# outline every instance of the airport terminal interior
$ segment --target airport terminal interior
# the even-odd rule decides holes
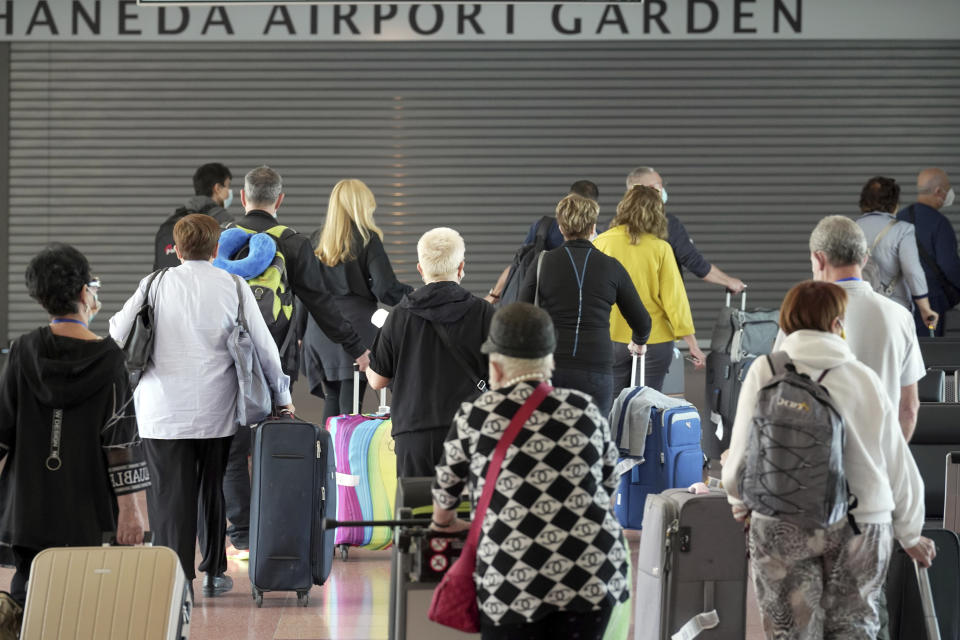
[[[827,273],[812,255],[811,232],[825,216],[860,217],[867,182],[884,176],[897,182],[890,215],[915,202],[936,202],[943,222],[928,242],[955,247],[960,213],[950,190],[917,182],[921,170],[939,168],[960,184],[960,6],[956,0],[646,0],[641,2],[377,4],[99,0],[10,0],[0,3],[0,300],[0,331],[8,343],[50,322],[51,315],[29,295],[24,276],[34,258],[51,242],[69,243],[84,254],[101,311],[81,324],[100,337],[111,334],[110,322],[153,269],[157,228],[196,193],[192,176],[205,163],[222,163],[233,175],[213,195],[234,222],[245,214],[244,175],[266,164],[283,176],[278,221],[317,243],[333,186],[346,179],[362,180],[376,199],[374,217],[397,282],[416,288],[428,287],[418,268],[418,242],[431,228],[450,227],[461,236],[466,250],[456,281],[475,297],[499,298],[509,268],[542,216],[552,217],[577,181],[593,183],[589,207],[603,235],[638,184],[654,194],[665,247],[679,223],[688,237],[669,263],[686,303],[688,333],[677,335],[663,392],[697,413],[703,436],[729,445],[736,400],[721,407],[709,354],[737,311],[764,313],[769,326],[793,285]],[[202,596],[202,572],[197,575],[190,639],[435,640],[470,637],[425,621],[429,591],[415,591],[418,617],[400,634],[391,597],[394,549],[351,549],[346,559],[336,553],[327,583],[312,587],[306,608],[299,606],[295,592],[266,592],[260,607],[252,596],[248,560],[228,543],[229,592]],[[927,509],[924,530],[949,528],[952,472],[960,489],[960,454],[944,473],[943,455],[960,446],[949,430],[960,418],[960,312],[950,309],[947,276],[910,248],[933,305],[944,300],[936,337],[905,337],[925,363],[918,376],[938,377],[934,400],[918,398],[915,439],[901,449],[914,457],[927,492],[910,498]],[[738,630],[675,637],[759,640],[766,637],[754,584],[748,580]],[[634,602],[617,638],[669,638],[681,628],[662,628]],[[325,407],[304,373],[291,387],[297,417],[322,425]],[[960,640],[960,588],[942,586],[934,576],[932,601]],[[720,455],[694,444],[706,481],[721,479]],[[725,577],[712,576],[687,612],[707,611]],[[899,276],[888,287],[905,286],[902,305],[923,314],[927,298]],[[625,539],[635,568],[646,531],[630,526]],[[726,376],[746,378],[738,337]],[[572,315],[579,331],[586,261],[580,271],[570,255],[581,293]],[[680,254],[694,246],[705,268],[683,266]],[[817,330],[846,337],[852,330],[841,322]],[[0,591],[5,590],[15,570],[7,563],[0,570]],[[742,355],[751,361],[772,351],[772,343]],[[718,553],[747,561],[746,545]],[[364,410],[377,411],[377,393],[366,391]],[[31,637],[74,638],[66,628]],[[356,481],[337,462],[339,484]],[[658,181],[628,182],[633,170]],[[134,494],[146,519],[146,493]],[[922,638],[910,629],[892,638]]]

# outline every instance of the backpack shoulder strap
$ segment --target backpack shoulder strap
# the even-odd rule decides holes
[[[787,366],[793,362],[786,351],[778,351],[772,353],[767,356],[767,360],[774,377],[783,373],[787,370]]]
[[[286,236],[287,237],[295,232],[288,227],[281,225],[276,225],[264,231],[264,232],[278,240]],[[291,233],[286,233],[289,231]]]
[[[535,232],[535,240],[545,240],[549,232],[549,230],[554,218],[549,216],[544,216],[538,221]]]

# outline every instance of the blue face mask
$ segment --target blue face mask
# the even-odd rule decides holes
[[[230,206],[233,200],[233,193],[232,189],[228,191],[228,195],[224,201],[223,206],[224,209],[228,209]]]
[[[668,196],[667,191],[665,187],[661,187],[660,192],[661,192],[662,202],[664,204],[666,204],[668,200]]]

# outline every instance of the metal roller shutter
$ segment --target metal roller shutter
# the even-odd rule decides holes
[[[484,294],[520,243],[530,223],[553,208],[572,180],[589,177],[601,186],[601,223],[612,218],[628,170],[641,163],[657,166],[669,185],[669,210],[681,219],[707,258],[750,284],[750,305],[776,306],[789,284],[810,275],[805,241],[816,220],[829,213],[856,214],[860,185],[874,173],[895,176],[905,187],[905,201],[913,199],[916,170],[934,164],[960,175],[960,73],[960,44],[953,42],[806,42],[299,43],[295,44],[14,43],[11,47],[9,334],[14,337],[45,320],[39,308],[25,293],[22,276],[26,262],[48,240],[70,241],[85,251],[104,282],[104,309],[94,329],[100,331],[152,264],[152,238],[158,223],[190,195],[192,170],[206,161],[222,161],[234,171],[237,189],[246,170],[264,162],[280,169],[287,193],[280,220],[307,233],[320,225],[330,187],[341,177],[362,177],[376,193],[388,251],[401,280],[416,284],[415,240],[428,228],[445,224],[461,231],[467,241],[467,287]],[[687,277],[699,338],[706,339],[723,297],[719,289]]]

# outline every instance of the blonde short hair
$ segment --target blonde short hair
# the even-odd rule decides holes
[[[460,234],[451,228],[439,227],[430,230],[423,234],[417,244],[418,261],[425,278],[430,279],[455,276],[459,265],[464,261],[465,253],[465,244]]]
[[[561,199],[556,208],[556,217],[563,233],[570,238],[585,238],[589,236],[593,227],[596,223],[599,215],[599,206],[597,201],[572,193]]]

